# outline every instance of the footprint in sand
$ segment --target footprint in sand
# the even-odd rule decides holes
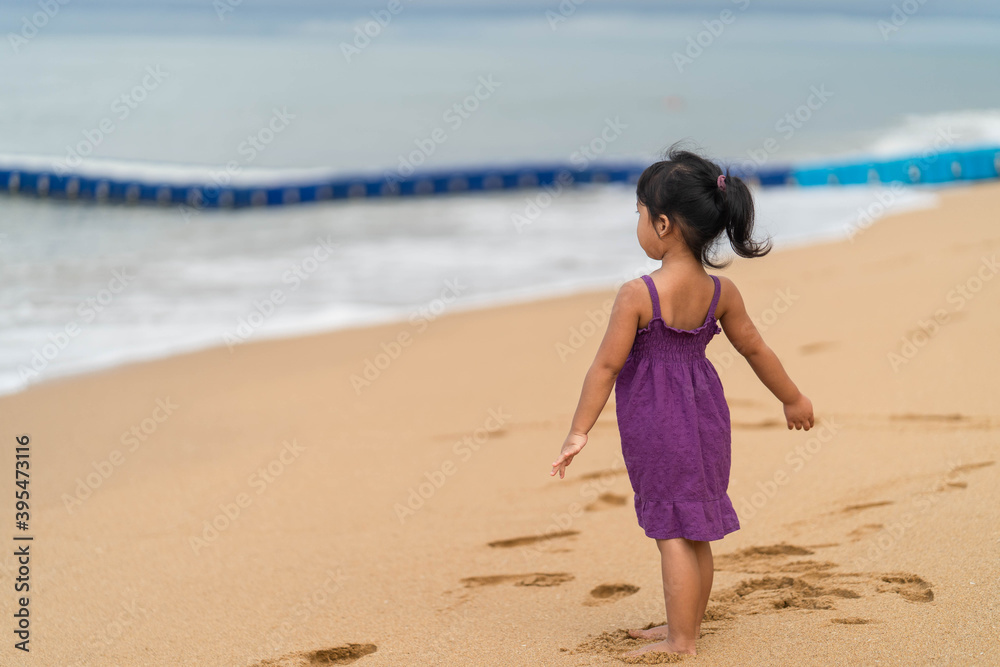
[[[884,524],[878,523],[872,523],[868,524],[865,524],[848,533],[848,536],[852,538],[852,541],[858,541],[867,536],[878,532],[884,528]]]
[[[816,342],[803,345],[799,348],[800,352],[804,354],[813,354],[837,346],[839,343],[832,341],[823,341],[819,342]]]
[[[460,580],[466,588],[472,588],[497,585],[507,583],[512,583],[518,586],[525,586],[544,587],[557,586],[574,579],[574,575],[563,572],[556,573],[542,573],[508,574],[467,577]]]
[[[811,550],[793,545],[782,544],[762,547],[752,547],[729,554],[723,554],[716,559],[717,568],[752,573],[768,573],[764,577],[745,580],[713,597],[717,603],[715,612],[725,614],[750,614],[790,608],[809,609],[833,609],[838,599],[857,599],[869,593],[893,592],[912,602],[928,602],[933,600],[933,591],[930,584],[917,575],[906,573],[842,573],[833,571],[839,566],[828,561],[793,559],[794,556],[811,555]]]
[[[943,492],[964,489],[968,487],[968,482],[957,478],[966,473],[994,465],[996,461],[985,461],[953,466],[949,469],[944,478],[936,485],[935,490],[939,492]]]
[[[956,422],[971,419],[959,413],[939,414],[925,414],[905,413],[896,415],[889,415],[889,420],[904,421],[943,422]]]
[[[621,467],[608,469],[579,475],[576,479],[581,480],[589,480],[594,479],[607,480],[619,475],[627,473],[627,469],[622,465]]]
[[[377,645],[368,643],[363,644],[352,643],[332,648],[293,653],[274,659],[265,660],[255,664],[253,667],[309,667],[321,665],[343,665],[350,664],[369,654],[377,652]]]
[[[996,461],[990,460],[981,462],[959,465],[951,469],[951,472],[958,474],[973,470],[991,466],[995,464]]]
[[[579,534],[579,531],[571,530],[562,531],[542,534],[533,536],[526,536],[489,542],[488,546],[492,547],[507,548],[527,545],[554,539],[573,536]]]
[[[623,657],[623,653],[639,648],[650,643],[649,640],[632,638],[625,630],[618,630],[611,632],[605,632],[595,637],[588,638],[569,654],[578,654],[583,653],[614,657],[627,664],[671,664],[683,661],[684,657],[676,654],[658,653],[650,653],[634,658]]]
[[[845,513],[852,513],[877,507],[880,507],[894,504],[894,501],[889,501],[878,501],[851,505],[844,507],[841,511]]]
[[[461,579],[464,589],[475,589],[506,584],[527,587],[551,587],[558,586],[575,579],[574,575],[564,572],[534,572],[532,573],[488,575],[466,577]],[[444,595],[449,597],[451,602],[438,610],[439,612],[452,611],[473,599],[473,593],[468,590],[459,589],[444,591]]]
[[[766,419],[756,422],[749,422],[731,421],[731,427],[735,429],[767,429],[785,427],[787,423],[776,419]]]
[[[934,599],[931,586],[918,576],[904,573],[883,575],[849,573],[813,572],[797,576],[769,576],[745,580],[713,596],[714,603],[709,609],[712,614],[706,614],[706,621],[744,615],[750,615],[795,609],[822,610],[836,609],[838,602],[844,599],[859,599],[870,593],[894,592],[910,602],[929,602]]]
[[[602,494],[594,501],[585,506],[585,510],[590,511],[598,511],[611,508],[625,506],[628,501],[627,496],[608,492]]]
[[[775,545],[757,546],[749,547],[731,554],[724,554],[723,557],[734,557],[738,556],[744,560],[751,560],[756,558],[769,556],[806,555],[811,555],[815,552],[805,547],[780,543]]]
[[[453,433],[441,433],[430,436],[433,440],[460,443],[463,439],[468,437],[469,434],[465,432],[455,432]],[[507,425],[498,428],[489,432],[489,437],[491,441],[506,437],[511,430],[511,426]],[[515,425],[519,428],[531,425],[518,423],[520,424]]]
[[[590,598],[583,603],[586,606],[593,606],[611,603],[634,594],[639,591],[639,587],[625,583],[615,583],[613,584],[603,584],[596,587],[590,592]]]
[[[750,573],[772,573],[779,572],[792,573],[815,572],[835,568],[836,563],[806,559],[788,560],[788,556],[802,556],[813,555],[814,551],[804,547],[782,543],[777,545],[755,546],[727,554],[716,556],[714,562],[716,571],[736,571]]]
[[[835,609],[835,598],[857,599],[861,597],[860,593],[846,588],[825,586],[815,581],[811,583],[804,577],[780,576],[766,576],[762,578],[745,580],[727,590],[723,591],[719,596],[721,611],[733,613],[737,610],[743,614],[752,614],[785,609]]]
[[[917,575],[905,573],[892,573],[881,576],[882,585],[878,588],[879,592],[895,592],[905,599],[912,602],[933,602],[934,596],[931,585]]]

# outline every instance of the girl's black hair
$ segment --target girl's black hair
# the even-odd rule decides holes
[[[725,171],[724,189],[719,186],[718,180],[723,171],[717,164],[675,144],[669,150],[665,160],[654,163],[645,169],[638,181],[636,191],[638,201],[648,209],[651,221],[656,221],[662,213],[677,226],[690,250],[704,265],[714,268],[723,268],[729,262],[717,263],[712,258],[715,243],[725,231],[735,253],[741,257],[750,258],[763,256],[771,250],[770,239],[760,242],[753,240],[754,212],[753,199],[748,185],[740,178]]]

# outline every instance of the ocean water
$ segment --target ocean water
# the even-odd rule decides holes
[[[678,12],[579,7],[552,28],[545,4],[508,11],[447,11],[408,4],[355,54],[345,47],[371,18],[368,7],[333,11],[317,6],[239,5],[221,21],[209,3],[68,4],[18,48],[0,44],[0,162],[65,162],[79,169],[169,172],[174,177],[278,178],[313,170],[379,173],[419,162],[421,167],[572,159],[611,123],[621,129],[593,159],[653,160],[672,141],[687,138],[717,159],[781,162],[865,153],[887,155],[924,150],[947,137],[952,145],[1000,144],[1000,88],[988,84],[1000,75],[1000,21],[916,15],[884,39],[874,15],[786,14],[738,9],[717,36],[711,32],[720,9]],[[262,210],[208,212],[60,203],[13,197],[0,198],[0,392],[11,392],[52,377],[209,346],[229,346],[236,355],[243,342],[412,317],[427,322],[446,310],[614,285],[652,267],[635,241],[635,197],[630,187],[606,186],[551,193],[542,191],[397,201],[364,201]],[[880,188],[767,189],[757,192],[760,227],[779,247],[843,237],[888,195]],[[890,195],[893,210],[935,205],[934,190],[915,188]],[[19,32],[33,4],[0,6],[2,33]],[[278,116],[282,128],[256,147],[249,141]],[[695,58],[686,49],[699,39],[705,44]]]

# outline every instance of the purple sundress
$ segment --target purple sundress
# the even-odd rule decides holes
[[[721,289],[718,277],[712,276],[716,289],[703,325],[687,331],[668,326],[661,319],[659,297],[651,276],[643,275],[653,304],[653,317],[645,328],[638,330],[629,355],[615,382],[616,410],[624,460],[635,495],[634,500],[638,522],[648,537],[659,539],[685,538],[698,541],[713,541],[739,529],[739,521],[727,493],[731,460],[731,434],[730,415],[720,378],[705,352],[707,344],[721,329],[714,317]]]

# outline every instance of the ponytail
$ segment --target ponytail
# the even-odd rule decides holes
[[[720,190],[726,234],[734,251],[738,256],[746,258],[756,258],[767,254],[771,249],[770,239],[759,241],[753,239],[755,216],[752,193],[744,180],[739,177],[729,174],[728,169],[726,174],[718,179],[724,184]]]
[[[676,224],[690,250],[704,265],[714,268],[722,268],[729,262],[716,262],[713,257],[716,243],[724,232],[735,252],[739,257],[750,258],[763,256],[771,250],[770,240],[759,241],[753,240],[754,224],[754,207],[752,194],[748,186],[741,178],[723,172],[719,166],[695,153],[682,149],[676,144],[668,150],[667,159],[648,166],[638,180],[636,192],[638,201],[648,208],[651,220],[657,220],[662,213]]]

